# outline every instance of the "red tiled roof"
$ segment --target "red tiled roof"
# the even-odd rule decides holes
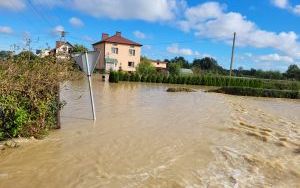
[[[93,44],[94,45],[106,42],[111,43],[123,44],[130,45],[138,46],[142,46],[141,44],[134,42],[121,36],[117,35],[113,35],[113,36],[107,38]]]

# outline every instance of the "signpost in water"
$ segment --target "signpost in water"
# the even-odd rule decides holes
[[[87,52],[80,54],[76,56],[75,57],[76,64],[78,64],[82,70],[83,71],[85,72],[88,78],[89,85],[90,97],[92,109],[93,115],[93,119],[96,120],[95,106],[94,103],[93,93],[91,79],[91,75],[95,68],[97,63],[99,60],[100,56],[100,52],[94,51],[90,52]]]

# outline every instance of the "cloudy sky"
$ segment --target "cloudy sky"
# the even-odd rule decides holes
[[[183,56],[189,60],[206,56],[211,56],[217,59],[222,66],[229,68],[233,32],[237,32],[237,42],[235,67],[267,69],[284,71],[290,64],[300,64],[300,14],[300,2],[296,0],[244,0],[240,1],[224,0],[214,1],[192,0],[60,0],[0,0],[0,50],[6,50],[11,49],[11,45],[16,44],[20,49],[24,48],[24,35],[29,36],[32,40],[32,50],[49,47],[54,47],[55,41],[59,39],[58,31],[67,31],[67,41],[83,44],[91,48],[92,43],[100,40],[102,32],[113,34],[117,31],[121,31],[122,35],[143,45],[142,54],[154,59],[162,59]]]

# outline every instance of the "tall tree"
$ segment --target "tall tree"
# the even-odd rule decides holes
[[[295,64],[293,64],[289,66],[287,72],[286,70],[286,74],[287,78],[293,79],[300,80],[300,71],[299,67]]]
[[[175,63],[179,65],[181,68],[185,68],[189,69],[190,67],[190,65],[188,61],[183,57],[176,57],[170,60],[171,63]]]
[[[147,58],[142,56],[141,58],[141,62],[138,65],[136,69],[138,74],[139,73],[142,77],[142,75],[150,75],[156,73],[156,69],[155,68],[151,63],[151,61]]]
[[[80,44],[75,44],[73,50],[74,53],[82,53],[88,51],[88,50],[84,45]]]
[[[207,72],[216,72],[220,73],[224,72],[224,70],[220,65],[219,66],[217,62],[214,58],[208,57],[204,57],[206,58],[199,59],[195,59],[192,64],[192,67],[199,68],[204,71]]]
[[[170,63],[169,62],[168,67],[169,74],[175,76],[180,74],[180,68],[181,70],[180,64],[176,63]]]

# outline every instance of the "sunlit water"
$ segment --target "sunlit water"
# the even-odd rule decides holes
[[[97,76],[93,83],[97,115],[97,121],[93,123],[88,90],[88,85],[86,80],[67,83],[62,86],[61,98],[68,103],[62,111],[62,129],[52,132],[45,140],[32,141],[22,144],[18,149],[7,149],[0,152],[0,187],[6,188],[15,187],[45,188],[52,187],[161,187],[300,187],[300,102],[296,100],[272,99],[232,96],[220,94],[203,92],[203,87],[194,87],[198,92],[186,93],[169,93],[165,91],[169,85],[159,84],[129,83],[110,84],[101,82]]]

